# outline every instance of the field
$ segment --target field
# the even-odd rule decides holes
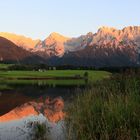
[[[83,79],[84,73],[87,72],[88,72],[88,84],[98,80],[100,80],[104,78],[108,78],[110,75],[110,73],[109,72],[101,71],[96,71],[74,70],[50,70],[42,72],[36,71],[0,71],[0,90],[2,90],[11,89],[13,84],[20,85],[31,85],[35,84],[40,85],[46,85],[55,87],[56,85],[59,86],[80,86],[85,85],[85,79]],[[75,79],[75,75],[80,75],[81,78]]]
[[[79,75],[81,77],[83,77],[85,72],[88,72],[89,80],[93,80],[91,81],[98,80],[102,80],[100,79],[109,77],[110,73],[103,71],[98,71],[82,70],[50,70],[42,72],[36,71],[0,71],[0,79],[6,79],[11,78],[15,79],[22,78],[55,78],[53,79],[57,78],[70,77],[76,77],[74,76]]]

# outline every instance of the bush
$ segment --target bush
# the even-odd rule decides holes
[[[89,74],[87,73],[89,72],[85,72],[84,75],[84,77],[88,79]]]
[[[49,132],[49,128],[47,128],[46,123],[42,123],[36,122],[33,127],[33,140],[49,140],[49,135],[48,137],[50,130]]]

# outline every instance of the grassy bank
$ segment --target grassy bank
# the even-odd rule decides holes
[[[88,71],[88,83],[91,83],[101,79],[109,77],[111,74],[108,72],[102,71],[98,71],[74,70],[50,70],[42,72],[36,71],[0,71],[0,90],[4,90],[13,88],[11,86],[16,84],[17,85],[46,85],[55,87],[56,86],[81,86],[87,84],[85,80],[83,77],[86,71],[87,73]],[[75,78],[76,75],[78,75],[82,78]]]
[[[11,64],[4,64],[0,63],[0,70],[6,70],[11,66],[13,65]]]
[[[68,118],[66,119],[68,132],[68,139],[89,140],[139,140],[140,138],[140,87],[139,89],[140,83],[140,78],[138,78],[134,76],[127,76],[123,75],[125,76],[114,76],[116,77],[108,80],[100,81],[97,83],[93,85],[93,88],[86,91],[82,94],[80,94],[70,106],[68,110]]]
[[[54,78],[69,77],[75,77],[77,75],[81,76],[82,77],[83,77],[85,72],[88,72],[89,79],[92,80],[98,80],[102,79],[106,77],[109,77],[110,73],[103,71],[94,71],[86,70],[88,71],[84,70],[49,70],[47,71],[42,72],[36,71],[0,71],[0,76],[1,80],[3,77],[3,79],[10,78],[28,78],[26,77],[31,78]]]

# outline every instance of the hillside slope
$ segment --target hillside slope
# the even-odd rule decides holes
[[[36,55],[33,54],[17,46],[12,42],[5,38],[1,37],[0,38],[0,61],[3,62],[11,62],[26,63],[39,63],[43,61],[43,59],[42,59]]]

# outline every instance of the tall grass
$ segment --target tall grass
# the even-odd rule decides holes
[[[87,90],[82,94],[78,95],[75,100],[68,109],[68,114],[66,119],[67,129],[67,139],[71,140],[128,140],[140,140],[140,79],[135,76],[128,76],[123,75],[119,76],[118,75],[112,78],[102,81],[96,82],[96,84],[93,84],[92,88]]]

